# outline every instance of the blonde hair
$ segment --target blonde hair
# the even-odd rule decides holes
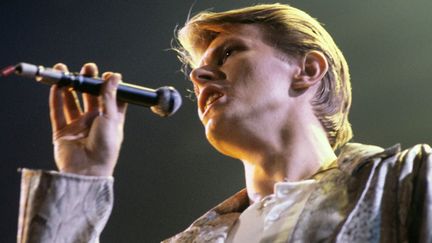
[[[219,13],[205,11],[198,14],[188,20],[184,27],[177,32],[178,47],[174,48],[179,54],[179,58],[184,64],[194,68],[198,65],[198,59],[215,37],[230,25],[237,24],[254,24],[262,27],[264,35],[264,41],[270,45],[288,55],[301,56],[312,50],[319,51],[324,54],[329,64],[329,68],[322,81],[312,101],[314,112],[326,131],[329,142],[334,150],[343,145],[352,138],[352,130],[348,118],[349,109],[351,105],[351,88],[349,70],[346,60],[332,38],[319,22],[306,13],[289,5],[275,4],[263,4]]]

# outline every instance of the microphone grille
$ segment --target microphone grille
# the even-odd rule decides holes
[[[170,86],[165,86],[157,89],[156,90],[157,95],[158,99],[158,104],[154,106],[151,107],[151,110],[158,115],[162,117],[165,117],[170,116],[176,112],[180,107],[182,103],[182,99],[180,93],[174,88]]]

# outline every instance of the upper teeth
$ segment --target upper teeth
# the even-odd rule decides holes
[[[208,106],[212,103],[217,99],[222,96],[223,96],[223,95],[219,93],[215,93],[213,94],[207,98],[204,108],[204,110],[206,110]]]

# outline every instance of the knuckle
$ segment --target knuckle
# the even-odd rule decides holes
[[[97,67],[96,63],[92,62],[88,62],[84,64],[84,66],[95,67]]]
[[[104,72],[102,76],[103,79],[106,80],[110,79],[110,77],[114,74],[111,72]]]
[[[53,68],[54,69],[63,71],[67,71],[67,66],[65,64],[61,63],[58,63],[54,65]]]
[[[96,64],[94,63],[87,63],[83,65],[81,69],[80,73],[87,75],[91,75],[94,76],[98,74],[98,69]]]
[[[122,74],[120,73],[114,73],[114,77],[119,80],[123,79],[122,78]]]

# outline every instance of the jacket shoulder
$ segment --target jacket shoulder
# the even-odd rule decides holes
[[[380,158],[382,159],[394,156],[401,152],[400,144],[396,144],[390,147],[385,149],[381,147],[373,145],[369,145],[357,143],[349,143],[341,148],[337,161],[338,165],[341,170],[351,174],[355,172],[360,168],[366,163],[376,158]]]

